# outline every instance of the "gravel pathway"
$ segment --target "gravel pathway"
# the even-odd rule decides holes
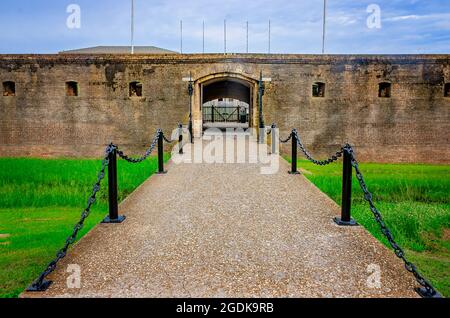
[[[261,164],[250,163],[232,164],[185,163],[181,164],[169,163],[167,175],[153,175],[120,205],[120,211],[128,217],[123,224],[99,224],[73,247],[50,277],[54,282],[47,292],[22,294],[22,297],[418,297],[413,289],[417,284],[393,253],[379,243],[362,227],[338,227],[331,219],[340,213],[338,206],[301,175],[288,175],[289,164],[280,158],[280,169],[275,175],[260,174]],[[71,273],[65,271],[71,263],[81,267],[81,288],[68,288],[66,282]],[[250,140],[247,145],[254,146],[256,141]],[[379,269],[379,275],[372,272]]]

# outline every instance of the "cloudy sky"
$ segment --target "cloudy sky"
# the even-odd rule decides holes
[[[206,25],[205,52],[223,52],[223,23],[227,19],[227,51],[240,53],[246,51],[246,21],[249,21],[249,51],[254,52],[268,52],[268,21],[271,20],[272,28],[271,49],[273,53],[321,53],[323,0],[135,0],[136,11],[135,24],[135,45],[153,45],[173,50],[180,51],[180,20],[183,20],[183,49],[185,53],[202,52],[202,22]],[[328,0],[326,53],[344,53],[450,53],[450,0]],[[3,0],[0,16],[1,35],[0,53],[53,53],[64,50],[101,45],[130,45],[130,0],[19,0],[9,1]],[[71,4],[78,4],[81,10],[81,28],[67,28],[67,7]],[[377,6],[381,9],[381,28],[376,28],[376,14],[373,10]]]

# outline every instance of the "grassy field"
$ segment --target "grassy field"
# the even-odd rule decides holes
[[[408,257],[443,295],[450,297],[450,166],[425,165],[413,164],[386,164],[362,163],[359,167],[363,173],[369,189],[374,195],[375,204],[381,212],[395,239],[405,250]],[[342,164],[337,163],[326,166],[317,166],[307,161],[299,161],[298,165],[304,175],[337,203],[341,204],[342,174]],[[378,239],[388,246],[388,242],[382,234],[368,206],[364,199],[355,175],[352,186],[352,216]]]
[[[63,244],[77,222],[91,192],[101,165],[101,160],[81,160],[61,159],[49,160],[16,158],[12,159],[0,158],[0,297],[16,297],[44,268]],[[121,201],[157,169],[157,162],[155,157],[140,164],[131,164],[122,160],[118,160],[118,172],[119,200]],[[102,220],[108,211],[107,199],[107,177],[105,177],[95,205],[79,236],[83,235]]]

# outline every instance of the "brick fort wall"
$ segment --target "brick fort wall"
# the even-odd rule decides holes
[[[181,80],[191,73],[194,80],[216,73],[232,73],[258,80],[260,71],[272,81],[266,84],[264,99],[264,118],[267,126],[274,122],[280,127],[282,137],[286,136],[293,127],[297,128],[311,152],[319,158],[330,155],[346,141],[354,145],[358,156],[362,161],[450,163],[450,97],[446,97],[445,87],[450,81],[450,55],[384,55],[380,56],[338,55],[292,55],[238,54],[186,55],[0,55],[0,82],[15,82],[15,96],[0,95],[0,156],[73,157],[97,157],[102,155],[105,145],[112,141],[132,153],[141,154],[159,126],[168,132],[180,122],[187,123],[189,102],[186,83]],[[132,80],[142,82],[142,97],[129,97],[129,84]],[[312,86],[317,81],[325,84],[325,97],[313,97]],[[379,97],[379,83],[390,82],[391,97]],[[78,83],[78,96],[67,96],[66,84],[70,80]]]

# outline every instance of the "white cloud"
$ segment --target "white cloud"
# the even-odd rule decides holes
[[[385,21],[390,21],[397,22],[395,21],[415,20],[432,20],[436,21],[441,20],[449,20],[450,18],[450,14],[448,13],[444,13],[442,14],[437,14],[417,15],[403,15],[386,18]]]
[[[413,20],[419,19],[419,16],[417,15],[407,15],[405,16],[398,16],[390,18],[385,19],[385,21],[398,21],[409,20]]]

